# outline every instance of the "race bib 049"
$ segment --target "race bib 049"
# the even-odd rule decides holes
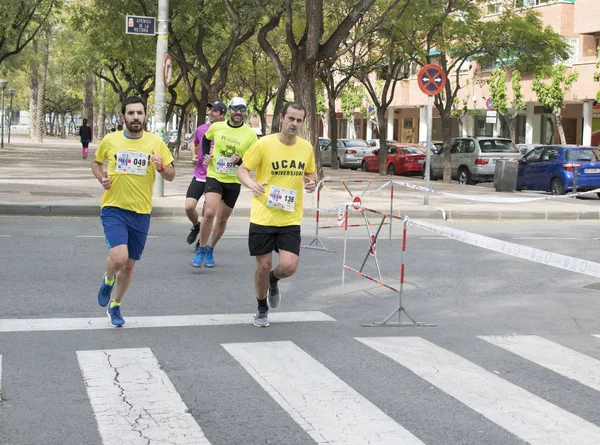
[[[272,186],[271,185],[267,201],[267,206],[275,208],[279,208],[289,212],[293,212],[296,198],[297,191],[289,189]]]
[[[117,173],[133,174],[138,175],[145,175],[146,173],[149,162],[149,157],[148,153],[124,151],[120,151],[117,153],[116,170]]]

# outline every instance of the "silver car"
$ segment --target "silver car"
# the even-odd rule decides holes
[[[357,169],[361,167],[362,161],[365,156],[372,154],[374,149],[368,145],[366,141],[361,139],[337,139],[337,151],[338,163],[341,168],[346,168]],[[331,166],[331,156],[332,144],[330,143],[321,150],[321,158],[323,166]]]
[[[510,139],[490,137],[458,137],[450,140],[451,169],[452,179],[457,179],[460,184],[474,184],[478,182],[493,181],[496,161],[501,160],[512,160],[517,161],[521,158],[521,153]],[[443,178],[444,156],[443,149],[431,156],[430,179]]]

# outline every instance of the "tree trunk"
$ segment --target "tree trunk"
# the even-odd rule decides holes
[[[559,108],[556,113],[556,122],[559,135],[562,146],[566,144],[566,139],[563,126],[562,110]]]
[[[84,82],[84,88],[83,111],[83,118],[88,119],[88,125],[92,126],[94,113],[93,107],[94,97],[94,89],[95,77],[91,74],[86,74]]]
[[[95,128],[93,132],[93,137],[95,142],[99,142],[104,136],[106,132],[105,124],[106,114],[106,83],[105,79],[100,79],[100,91],[98,103],[98,110],[96,123]]]
[[[450,137],[450,123],[449,125],[450,118],[448,113],[444,112],[439,114],[442,120],[442,128],[444,143],[444,149],[443,147],[444,156],[443,183],[451,183],[451,166],[450,143],[449,145]]]
[[[381,176],[387,175],[387,168],[386,164],[387,158],[387,146],[386,142],[387,138],[387,126],[385,116],[385,109],[382,107],[377,107],[377,119],[380,124],[378,128],[379,138],[380,142],[379,155],[379,172]]]
[[[306,115],[304,125],[304,129],[301,136],[309,141],[313,147],[317,169],[317,173],[319,178],[323,177],[318,138],[316,130],[317,126],[317,117],[315,92],[316,86],[316,64],[305,60],[299,60],[296,58],[293,63],[292,78],[292,88],[294,92],[295,100],[301,103],[306,108]]]
[[[36,133],[34,136],[34,142],[43,142],[43,138],[46,130],[45,119],[45,109],[44,105],[45,99],[45,93],[49,55],[49,33],[44,33],[42,60],[40,67],[36,113],[36,122],[37,126]]]
[[[29,104],[30,138],[33,142],[37,133],[37,108],[38,86],[39,84],[38,79],[39,75],[38,52],[38,40],[37,38],[32,41],[32,49],[33,55],[31,58],[29,78]]]
[[[337,148],[334,151],[334,147],[337,147],[337,141],[338,137],[337,126],[337,118],[335,108],[335,97],[328,93],[328,112],[330,127],[330,131],[329,135],[331,142],[332,149],[331,154],[331,168],[336,170],[339,169],[339,165],[337,155]]]
[[[518,142],[516,138],[516,122],[517,114],[511,114],[507,116],[506,117],[506,123],[508,127],[510,135],[511,140],[515,143],[519,143]]]

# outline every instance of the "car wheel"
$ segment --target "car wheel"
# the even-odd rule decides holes
[[[458,172],[458,183],[461,184],[472,184],[472,182],[471,175],[467,167],[462,167]]]
[[[551,193],[554,195],[563,195],[565,194],[565,190],[561,180],[558,178],[553,178],[551,182]]]
[[[367,168],[366,163],[365,161],[362,161],[361,165],[361,169],[363,172],[367,172]]]
[[[388,175],[393,176],[397,173],[396,172],[395,168],[393,164],[390,164],[388,167]]]

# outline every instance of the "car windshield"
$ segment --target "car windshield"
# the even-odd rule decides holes
[[[569,161],[583,161],[596,162],[600,161],[600,150],[584,149],[576,149],[572,150],[567,150],[566,155],[566,159]]]
[[[501,140],[495,139],[485,140],[479,140],[480,145],[482,153],[503,152],[521,153],[520,152],[511,140]]]
[[[424,153],[423,150],[420,149],[416,147],[407,146],[403,146],[402,149],[405,154],[418,154],[420,155]]]
[[[348,147],[361,147],[368,148],[366,141],[358,140],[349,140],[345,141],[345,146]]]

